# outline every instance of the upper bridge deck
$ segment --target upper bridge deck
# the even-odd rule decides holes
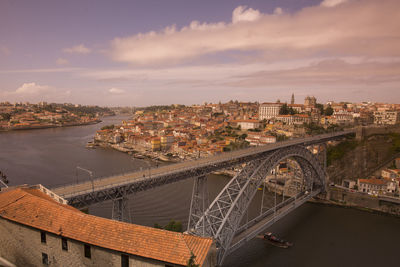
[[[306,146],[325,142],[357,132],[353,129],[349,130],[319,135],[303,138],[293,139],[281,142],[224,153],[217,155],[158,167],[114,176],[100,178],[79,183],[69,184],[64,186],[53,188],[52,191],[66,199],[70,200],[70,205],[73,199],[85,195],[92,195],[91,203],[99,201],[94,200],[93,194],[97,192],[105,191],[123,187],[130,186],[130,191],[141,191],[156,186],[209,173],[216,170],[232,166],[236,164],[246,162],[256,155],[290,146],[299,145],[304,145]]]

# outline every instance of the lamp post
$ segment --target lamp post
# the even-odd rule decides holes
[[[89,173],[91,180],[92,188],[92,192],[94,192],[94,185],[93,176],[93,172],[89,170],[79,166],[76,167],[76,168],[87,172],[88,173]]]

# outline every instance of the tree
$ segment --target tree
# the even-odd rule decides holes
[[[288,115],[289,113],[290,112],[288,107],[286,103],[284,103],[281,107],[279,113],[281,115]]]
[[[161,225],[157,223],[155,223],[153,227],[157,229],[163,229],[162,225]]]
[[[0,116],[0,120],[2,120],[9,121],[11,117],[11,114],[7,113],[1,113]]]
[[[331,116],[333,113],[334,112],[331,106],[329,104],[328,107],[325,109],[324,114],[327,116]]]
[[[199,265],[197,264],[195,264],[195,260],[196,256],[192,253],[191,252],[191,257],[189,259],[187,263],[187,267],[199,267]]]
[[[183,226],[182,228],[182,223],[180,221],[176,221],[172,220],[163,228],[166,230],[177,232],[182,232]]]
[[[316,108],[318,108],[320,112],[320,114],[324,114],[324,108],[322,104],[318,103],[316,104]]]
[[[101,130],[114,129],[114,125],[113,124],[111,125],[107,125],[102,127]]]

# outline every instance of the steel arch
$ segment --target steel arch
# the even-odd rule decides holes
[[[303,172],[303,176],[306,181],[308,190],[318,187],[321,191],[325,189],[325,172],[315,156],[305,147],[301,146],[290,146],[292,147],[283,148],[273,151],[265,155],[262,159],[258,159],[248,162],[241,172],[236,175],[221,191],[211,204],[197,223],[194,228],[189,230],[194,234],[201,236],[205,235],[213,237],[216,240],[218,249],[218,264],[222,263],[230,247],[233,238],[247,209],[256,193],[258,188],[265,178],[278,163],[283,160],[290,157],[295,159],[299,164]]]

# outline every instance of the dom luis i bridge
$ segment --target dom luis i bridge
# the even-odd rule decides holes
[[[327,179],[326,170],[326,142],[340,139],[357,131],[352,129],[344,131],[291,140],[219,154],[215,156],[163,166],[156,168],[102,178],[53,188],[53,192],[66,199],[71,206],[81,209],[93,204],[108,200],[113,201],[112,219],[125,221],[127,216],[127,195],[186,179],[195,179],[193,190],[187,230],[190,234],[212,237],[216,242],[218,251],[217,261],[220,266],[228,254],[239,248],[264,230],[313,197],[325,191]],[[227,183],[214,200],[209,201],[207,197],[207,174],[226,169],[236,169],[236,175]],[[259,214],[250,220],[245,215],[256,193],[263,190]],[[286,170],[286,182],[291,185],[283,187],[280,181],[282,177],[280,170],[283,163]]]

